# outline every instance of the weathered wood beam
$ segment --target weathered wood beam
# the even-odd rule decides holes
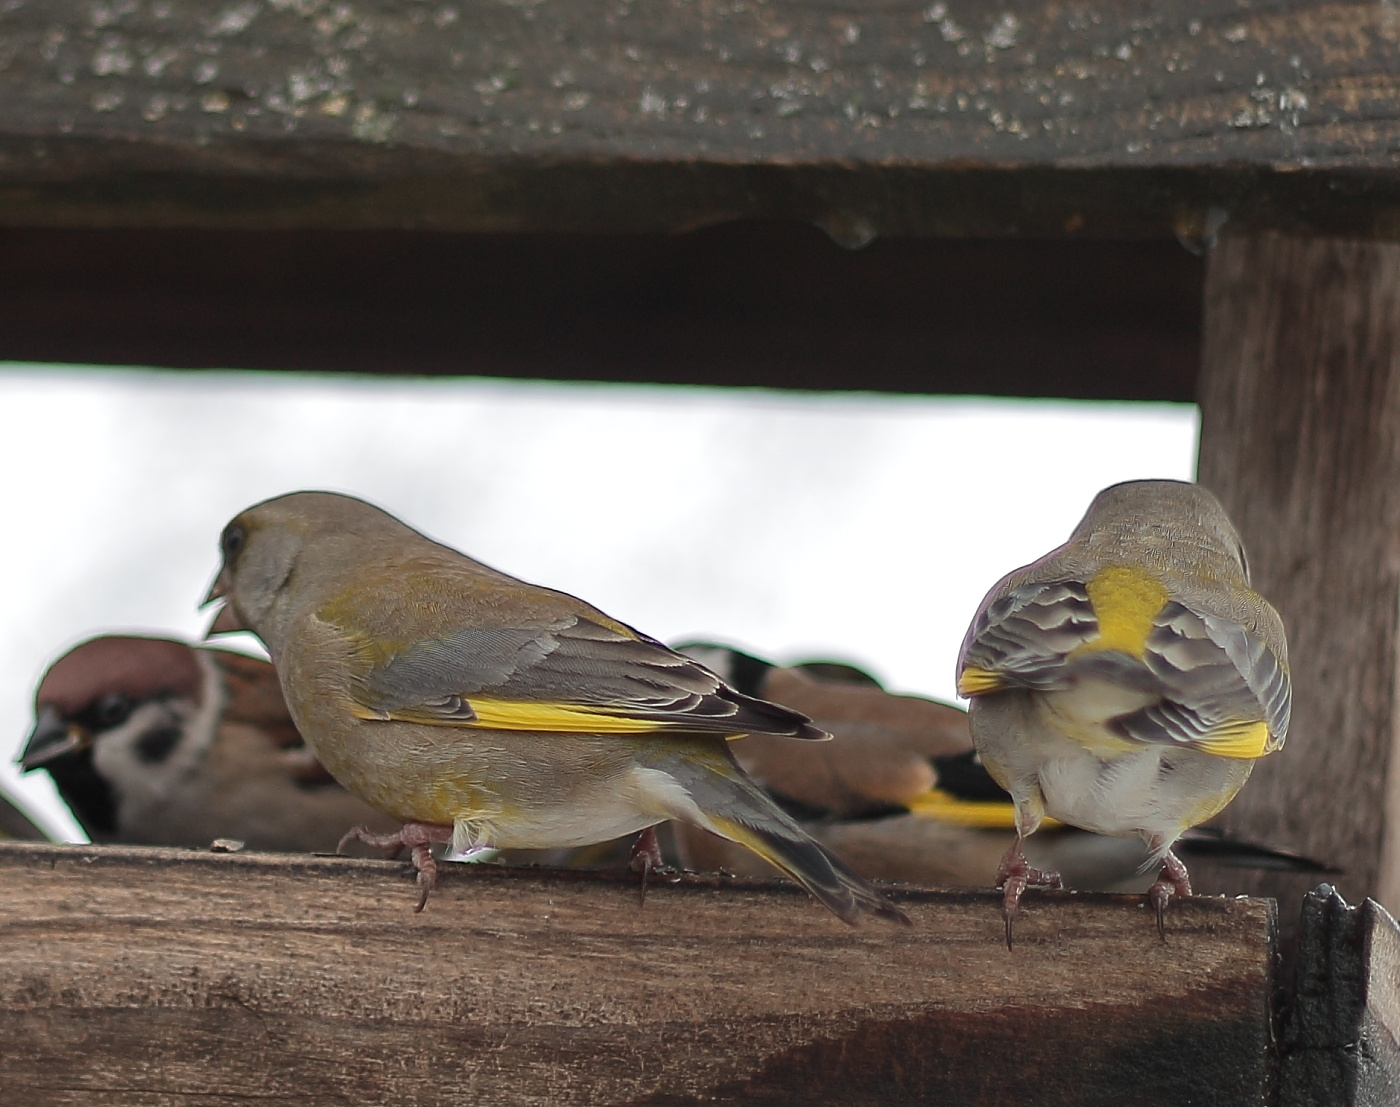
[[[1207,236],[1217,223],[1400,236],[1400,26],[1389,4],[1308,0],[1257,5],[1223,0],[1108,0],[1093,5],[1032,0],[987,7],[964,0],[482,0],[150,0],[9,0],[0,7],[0,223],[11,225],[294,227],[414,227],[463,230],[671,231],[738,217],[785,217],[817,222],[850,243],[878,235]]]
[[[790,885],[698,876],[652,886],[643,909],[628,875],[450,866],[424,914],[414,916],[409,867],[397,863],[273,855],[215,855],[171,850],[0,844],[0,1054],[7,1102],[30,1104],[197,1104],[240,1095],[271,1104],[350,1102],[441,1104],[949,1103],[970,1104],[1265,1104],[1271,1092],[1274,905],[1254,899],[1194,899],[1172,907],[1165,944],[1139,897],[1058,894],[1027,897],[1012,953],[1006,949],[995,895],[914,889],[893,892],[915,925],[844,927]]]
[[[1203,263],[1173,242],[881,240],[856,253],[839,248],[817,229],[792,223],[745,223],[674,236],[456,235],[385,231],[242,231],[0,228],[0,360],[227,368],[451,374],[795,388],[1192,400],[1198,361]]]
[[[1392,909],[1400,905],[1400,758],[1397,754],[1397,651],[1400,641],[1400,254],[1397,244],[1269,236],[1225,236],[1208,260],[1200,399],[1203,414],[1198,479],[1218,493],[1240,528],[1252,561],[1254,584],[1278,607],[1287,628],[1294,692],[1292,724],[1284,751],[1263,760],[1223,818],[1230,830],[1339,865],[1346,871],[1335,882],[1353,902],[1370,895]],[[1235,874],[1232,887],[1275,896],[1289,910],[1305,889],[1299,877]]]
[[[1305,896],[1299,936],[1296,970],[1280,1020],[1280,1107],[1390,1107],[1400,1101],[1400,927],[1382,907],[1369,899],[1354,909],[1326,884]]]

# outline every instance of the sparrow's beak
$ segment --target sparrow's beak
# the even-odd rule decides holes
[[[27,772],[84,747],[89,743],[91,735],[79,725],[66,721],[55,706],[47,705],[40,710],[38,718],[19,760],[21,770]]]
[[[204,636],[205,641],[219,634],[235,632],[248,629],[240,621],[227,597],[232,585],[227,568],[223,568],[200,606],[205,607],[212,603],[222,600],[222,605],[218,611],[216,617]]]

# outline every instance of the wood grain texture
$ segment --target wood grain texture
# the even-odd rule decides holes
[[[1212,0],[1074,2],[931,0],[433,0],[9,0],[0,7],[0,221],[11,225],[408,226],[466,230],[671,230],[745,216],[783,216],[818,222],[844,241],[905,234],[1206,235],[1218,221],[1400,235],[1400,22],[1391,3]]]
[[[1329,885],[1322,885],[1304,898],[1296,971],[1282,1015],[1280,1029],[1280,1107],[1389,1107],[1400,1100],[1400,929],[1393,918],[1373,899],[1351,908]]]
[[[1270,1093],[1274,912],[1267,901],[1199,898],[1173,907],[1165,945],[1138,897],[1031,895],[1022,909],[1015,952],[1005,950],[995,896],[918,890],[894,893],[915,926],[845,928],[792,886],[700,877],[654,886],[640,910],[633,880],[601,874],[449,867],[425,914],[415,916],[406,864],[268,855],[221,856],[169,850],[0,844],[0,1050],[7,1099],[28,1104],[197,1104],[244,1096],[266,1102],[646,1104],[740,1103],[1265,1104]]]
[[[1287,629],[1294,694],[1292,721],[1285,749],[1263,760],[1222,820],[1231,832],[1302,852],[1345,869],[1335,882],[1353,902],[1371,896],[1393,908],[1400,900],[1400,801],[1396,781],[1396,628],[1400,605],[1400,246],[1340,240],[1226,236],[1208,259],[1200,400],[1203,415],[1198,479],[1219,494],[1246,542],[1256,587],[1278,608]],[[1305,888],[1304,878],[1236,874],[1234,887],[1276,896],[1289,914]]]

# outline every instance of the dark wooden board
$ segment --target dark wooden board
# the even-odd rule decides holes
[[[816,228],[792,223],[743,223],[679,235],[461,235],[384,231],[291,231],[0,229],[0,360],[193,367],[450,374],[798,388],[1190,400],[1198,364],[1203,263],[1174,242],[881,240],[858,252],[839,248]]]
[[[547,0],[6,0],[0,7],[0,224],[25,225],[371,226],[469,230],[669,231],[740,217],[786,217],[819,223],[847,242],[879,235],[1207,236],[1218,222],[1400,235],[1400,24],[1389,4],[1304,0],[1290,3],[1016,0],[990,6],[963,0]]]
[[[1282,1016],[1279,1039],[1281,1055],[1280,1107],[1390,1107],[1400,1100],[1400,930],[1391,916],[1372,899],[1353,909],[1327,884],[1304,897],[1296,972]]]
[[[1275,911],[1266,900],[1197,899],[1173,906],[1165,945],[1138,896],[1029,895],[1011,953],[1005,948],[995,895],[914,889],[894,893],[915,924],[843,926],[791,885],[698,876],[654,886],[640,909],[635,881],[624,875],[449,867],[425,913],[416,916],[406,864],[274,855],[223,856],[171,850],[0,844],[0,1061],[8,1100],[30,1104],[194,1104],[247,1096],[266,1103],[563,1104],[826,1103],[1265,1104],[1270,1094]]]

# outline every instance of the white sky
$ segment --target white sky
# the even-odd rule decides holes
[[[631,386],[58,368],[0,364],[0,506],[12,537],[0,549],[4,589],[0,665],[0,786],[62,836],[82,840],[43,772],[20,778],[13,763],[31,726],[33,687],[48,664],[77,641],[105,631],[154,631],[199,638],[210,619],[196,609],[217,567],[217,536],[229,518],[254,502],[295,489],[354,492],[422,531],[508,573],[571,592],[661,640],[709,637],[779,661],[837,657],[859,663],[895,689],[952,698],[955,654],[977,603],[996,578],[1062,542],[1099,488],[1132,477],[1193,477],[1198,423],[1194,406],[815,394]]]

